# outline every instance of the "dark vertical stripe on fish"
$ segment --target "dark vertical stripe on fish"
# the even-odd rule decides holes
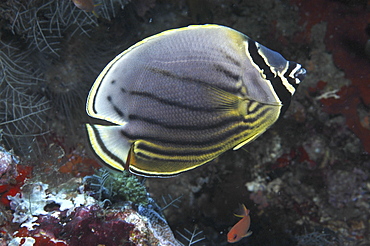
[[[269,109],[265,108],[257,114],[252,117],[248,117],[244,118],[238,123],[234,124],[234,127],[217,135],[211,135],[206,139],[201,141],[187,140],[175,140],[172,138],[163,138],[163,136],[153,136],[137,135],[131,134],[125,131],[126,130],[121,130],[121,134],[126,138],[130,139],[134,141],[138,140],[142,140],[151,142],[155,142],[165,144],[175,144],[181,146],[189,145],[198,146],[207,145],[211,144],[216,146],[218,142],[223,142],[228,136],[233,135],[237,135],[244,131],[250,130],[257,127],[257,123],[256,119],[263,117]],[[179,128],[181,130],[193,132],[192,134],[198,135],[197,131],[202,129],[191,127],[193,129],[187,130],[189,129],[183,130],[185,129]],[[221,128],[224,125],[220,125]],[[232,124],[228,124],[229,126]]]
[[[214,66],[217,72],[219,72],[223,73],[226,77],[230,78],[236,82],[238,82],[239,81],[241,76],[239,74],[235,74],[235,73],[231,71],[219,64],[215,64]]]
[[[290,102],[291,94],[287,89],[282,82],[281,78],[278,76],[274,77],[269,66],[266,64],[263,58],[258,52],[257,45],[256,47],[256,42],[252,40],[248,40],[248,50],[252,58],[254,63],[261,69],[269,80],[274,89],[283,105],[283,109],[288,107]]]
[[[160,97],[148,92],[132,91],[130,91],[129,94],[137,96],[145,97],[159,102],[167,105],[174,106],[185,109],[195,111],[210,112],[214,112],[214,109],[217,107],[210,108],[198,107],[186,104],[181,103],[177,101],[174,101],[170,100]]]
[[[134,114],[131,114],[127,116],[129,120],[137,120],[145,122],[151,124],[163,127],[164,128],[178,130],[183,130],[200,131],[210,129],[220,128],[226,125],[230,124],[234,122],[242,122],[245,118],[241,116],[237,116],[225,118],[221,121],[212,124],[206,125],[180,125],[168,124],[160,121],[156,119],[142,116]]]
[[[208,87],[212,87],[212,85],[204,81],[197,79],[189,77],[180,76],[176,74],[174,74],[166,70],[155,68],[150,68],[148,69],[154,73],[157,73],[170,78],[179,80],[198,84],[202,86]],[[225,87],[221,88],[218,88],[235,95],[239,90],[239,88],[236,88]]]
[[[99,146],[106,155],[113,160],[118,163],[123,167],[125,166],[125,164],[123,160],[122,160],[111,152],[106,148],[104,143],[101,138],[99,132],[95,127],[94,125],[88,125],[93,129],[94,132],[94,136]],[[102,161],[104,162],[103,159]]]

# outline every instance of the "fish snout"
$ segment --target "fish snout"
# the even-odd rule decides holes
[[[301,68],[297,70],[294,74],[294,78],[299,79],[297,80],[302,81],[306,76],[307,72],[305,68],[301,67]]]

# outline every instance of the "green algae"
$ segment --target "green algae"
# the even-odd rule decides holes
[[[90,176],[86,176],[84,179],[85,188],[90,194],[90,195],[99,200],[109,200],[112,204],[122,202],[131,202],[137,205],[148,205],[149,201],[149,196],[147,192],[145,187],[139,179],[126,171],[120,172],[109,172],[101,168],[95,175]]]

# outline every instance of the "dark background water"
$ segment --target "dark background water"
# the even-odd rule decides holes
[[[85,100],[91,85],[104,66],[116,55],[141,39],[164,30],[195,24],[215,23],[231,27],[247,35],[262,44],[280,53],[289,60],[298,62],[307,69],[308,75],[294,95],[290,108],[281,120],[254,142],[237,151],[230,151],[208,164],[171,179],[148,179],[145,183],[150,194],[160,203],[162,196],[182,197],[179,208],[170,207],[164,211],[167,220],[173,231],[191,230],[195,227],[202,231],[206,239],[195,245],[226,245],[226,233],[239,219],[234,216],[240,204],[245,204],[250,210],[252,236],[244,239],[234,245],[369,245],[370,195],[369,169],[370,133],[370,21],[368,1],[282,0],[245,1],[231,0],[200,1],[190,0],[171,1],[159,0],[113,1],[114,5],[96,5],[97,18],[76,8],[68,1],[8,1],[0,3],[1,66],[0,123],[3,145],[20,155],[24,163],[34,166],[33,178],[57,186],[73,176],[83,176],[93,171],[89,164],[61,169],[72,154],[95,158],[90,152],[82,124],[91,120],[85,114]]]

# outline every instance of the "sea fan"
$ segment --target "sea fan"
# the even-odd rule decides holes
[[[72,1],[60,0],[32,0],[25,3],[21,1],[8,0],[6,6],[3,10],[6,19],[11,23],[9,29],[15,34],[19,35],[24,38],[31,48],[35,48],[42,52],[58,57],[60,56],[61,44],[65,37],[70,38],[75,35],[83,35],[90,36],[91,30],[98,25],[97,17],[92,13],[86,12],[76,7]],[[103,1],[96,1],[96,15],[109,21],[116,16],[117,11],[124,8],[128,1],[120,0]]]
[[[168,199],[166,199],[166,197],[162,195],[162,200],[164,204],[164,205],[165,206],[161,207],[161,211],[163,211],[169,207],[172,206],[176,208],[180,208],[179,207],[176,203],[178,202],[179,204],[181,201],[181,199],[183,195],[182,195],[178,197],[173,199],[171,195],[169,193],[168,195]]]
[[[12,33],[19,35],[24,38],[31,48],[35,48],[42,52],[45,52],[53,55],[59,57],[59,52],[61,48],[61,43],[68,29],[72,37],[75,33],[88,35],[92,27],[97,26],[97,21],[93,14],[82,11],[75,6],[72,1],[58,0],[54,0],[48,1],[44,0],[42,1],[30,1],[26,4],[19,2],[10,6],[11,26]]]
[[[95,2],[97,15],[109,21],[110,21],[114,18],[116,18],[118,10],[124,8],[126,4],[130,2],[130,0],[108,0],[110,1],[102,0],[98,0],[96,1]]]
[[[191,246],[196,244],[204,240],[205,238],[203,235],[203,231],[198,231],[198,228],[195,226],[192,232],[185,228],[184,229],[185,233],[180,233],[179,231],[175,231],[181,236],[182,239],[186,241],[186,242],[184,245],[181,241],[180,243],[184,246]]]
[[[20,51],[10,45],[0,42],[0,61],[0,121],[1,133],[8,148],[14,148],[20,155],[26,155],[30,153],[36,137],[44,134],[48,132],[46,125],[46,116],[47,112],[50,108],[48,100],[32,92],[32,87],[37,85],[39,79],[37,71],[33,71],[30,65],[25,59],[28,54]]]

